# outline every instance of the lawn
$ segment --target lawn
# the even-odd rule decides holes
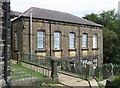
[[[38,73],[34,71],[19,65],[15,64],[16,65],[12,65],[11,68],[11,75],[12,77],[17,79],[22,78],[35,77],[40,78],[44,78],[44,75]]]

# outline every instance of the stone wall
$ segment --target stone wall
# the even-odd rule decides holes
[[[74,24],[70,23],[58,22],[43,20],[37,19],[33,19],[32,25],[33,29],[32,34],[32,47],[33,53],[35,53],[44,56],[50,56],[57,58],[63,57],[67,57],[82,56],[86,56],[90,55],[90,54],[98,57],[98,65],[101,65],[103,62],[103,40],[102,29],[98,27],[82,25]],[[23,42],[18,44],[22,44],[18,47],[21,47],[21,51],[20,49],[19,52],[24,53],[29,53],[30,51],[30,40],[29,42],[30,34],[30,27],[29,18],[24,18],[24,22],[19,20],[23,18],[20,18],[12,22],[13,24],[12,32],[13,34],[11,35],[14,35],[15,31],[16,28],[18,33],[19,31],[19,40],[17,40]],[[43,51],[37,51],[37,32],[38,30],[42,30],[45,31],[45,50]],[[61,32],[61,38],[62,42],[61,46],[61,50],[54,50],[54,32],[57,31]],[[75,40],[75,48],[74,50],[70,50],[69,47],[69,33],[74,31],[76,39]],[[88,49],[82,49],[82,34],[84,33],[88,33]],[[96,49],[92,49],[92,36],[95,32],[98,36],[98,48]],[[24,25],[25,27],[25,29],[24,29],[20,27]],[[15,46],[15,43],[13,40],[12,44]],[[23,25],[22,23],[20,22],[23,22]],[[15,59],[14,56],[13,58]],[[79,33],[80,31],[80,35]],[[14,40],[14,36],[13,39]],[[80,49],[79,47],[80,45]]]
[[[9,4],[10,0],[0,0],[0,88],[3,84],[4,86],[3,80],[5,77],[9,78],[10,74],[9,73],[10,67],[9,69],[10,65],[9,67],[9,62],[10,56],[9,58],[10,52],[10,14],[9,16],[10,10],[10,2]],[[8,9],[6,9],[7,7],[8,5]],[[6,74],[4,74],[5,72],[6,70]],[[7,33],[6,31],[7,29]]]
[[[0,3],[0,88],[2,86],[2,82],[3,72],[3,64],[4,66],[3,58],[3,54],[2,56],[3,50],[3,46],[2,33],[2,27],[3,19],[2,21],[3,15],[3,11],[2,6],[3,4],[1,0]]]

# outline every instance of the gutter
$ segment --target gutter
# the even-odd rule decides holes
[[[51,48],[51,21],[49,21],[49,31],[50,35],[49,33],[50,43],[50,57],[52,53],[51,50],[52,46]]]
[[[78,56],[80,60],[80,26],[78,26],[78,37],[79,35],[78,39],[79,37],[78,42],[79,42],[78,45],[78,50],[79,48],[78,53],[79,53]]]
[[[32,9],[30,12],[30,60],[32,60]]]

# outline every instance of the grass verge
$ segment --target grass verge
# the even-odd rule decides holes
[[[31,74],[33,76],[40,78],[45,78],[44,75],[38,73],[32,70],[19,65],[16,64],[11,67],[15,68],[20,69],[20,70],[25,72],[25,74]],[[23,75],[24,75],[24,74],[23,73]]]

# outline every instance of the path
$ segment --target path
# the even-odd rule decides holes
[[[72,87],[78,87],[87,88],[85,87],[90,88],[90,84],[92,88],[94,88],[94,86],[98,86],[97,81],[96,83],[96,79],[95,81],[94,79],[89,81],[89,82],[85,80],[75,77],[62,73],[58,73],[58,75],[59,83],[60,83],[67,86]],[[43,74],[49,77],[51,76],[51,71],[46,69],[34,66],[33,66],[29,64],[30,65],[23,63],[22,62],[22,66],[26,67],[35,71],[41,74]]]
[[[70,76],[64,74],[60,74],[59,72],[58,77],[60,78],[58,78],[60,83],[70,87],[73,87],[78,86],[76,87],[81,86],[83,87],[81,88],[87,87],[85,86],[89,87],[89,85],[88,81],[78,78]]]

